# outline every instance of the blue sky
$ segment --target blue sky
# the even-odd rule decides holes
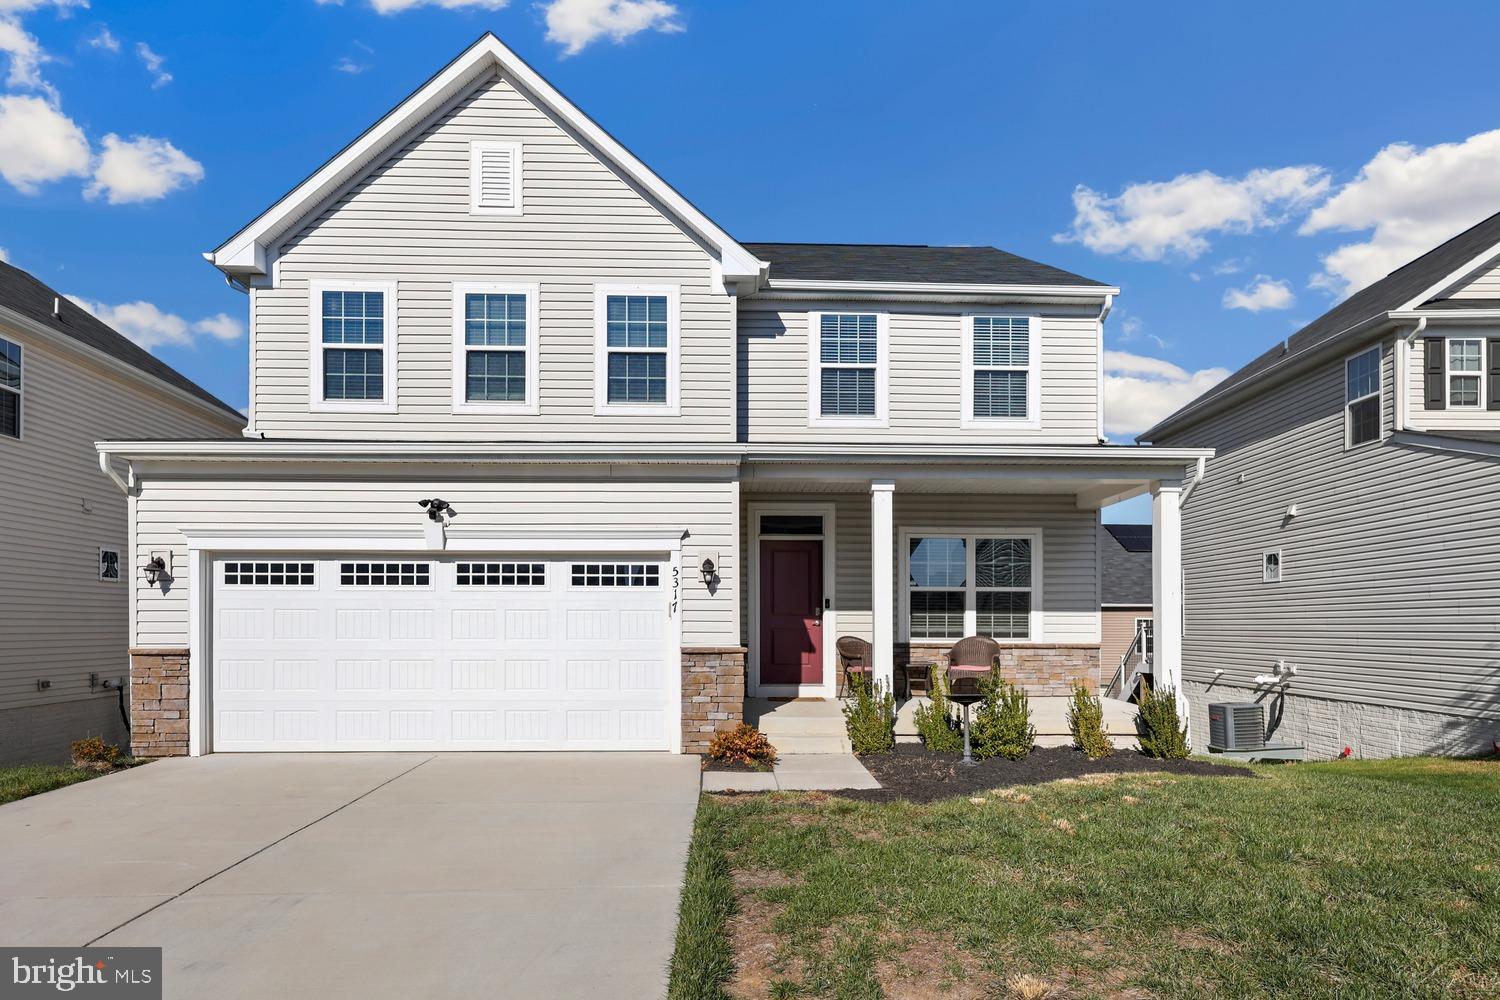
[[[1164,4],[715,0],[296,0],[238,5],[170,0],[0,0],[0,248],[9,260],[91,307],[234,405],[246,403],[245,302],[200,257],[282,194],[485,30],[492,31],[740,239],[997,245],[1123,287],[1108,328],[1110,434],[1122,441],[1354,290],[1500,207],[1500,79],[1490,69],[1500,7],[1382,3]]]

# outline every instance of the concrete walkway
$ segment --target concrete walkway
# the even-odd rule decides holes
[[[0,807],[0,940],[9,945],[162,946],[166,997],[263,998],[421,996],[545,998],[662,996],[683,869],[699,788],[697,757],[635,754],[321,754],[317,755],[225,755],[161,761]]]
[[[810,790],[833,790],[857,788],[880,788],[879,784],[852,753],[837,754],[794,754],[781,757],[771,772],[702,772],[702,789],[706,792],[744,792]]]

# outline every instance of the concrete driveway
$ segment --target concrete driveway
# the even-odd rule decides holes
[[[649,998],[663,995],[680,883],[698,792],[697,758],[660,755],[312,754],[308,755],[224,755],[166,760],[0,807],[0,945],[162,946],[168,997],[397,997]]]

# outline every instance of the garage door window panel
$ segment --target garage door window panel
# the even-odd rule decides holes
[[[527,587],[538,588],[546,586],[546,566],[542,563],[520,562],[484,562],[480,563],[458,563],[456,581],[459,587]]]
[[[342,562],[340,566],[340,585],[347,587],[381,586],[426,587],[431,586],[431,566],[427,563],[397,562]]]
[[[225,563],[223,580],[226,586],[271,586],[275,587],[294,586],[314,586],[316,581],[315,564],[310,562],[296,562],[274,561],[264,562],[238,561]]]
[[[574,587],[658,587],[660,582],[658,565],[635,563],[577,563],[572,566],[572,583]]]

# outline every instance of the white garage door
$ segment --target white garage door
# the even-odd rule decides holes
[[[674,703],[680,696],[679,646],[669,616],[669,567],[660,558],[600,557],[413,558],[409,556],[320,557],[255,555],[214,560],[211,746],[218,751],[522,750],[672,749],[677,740]]]

